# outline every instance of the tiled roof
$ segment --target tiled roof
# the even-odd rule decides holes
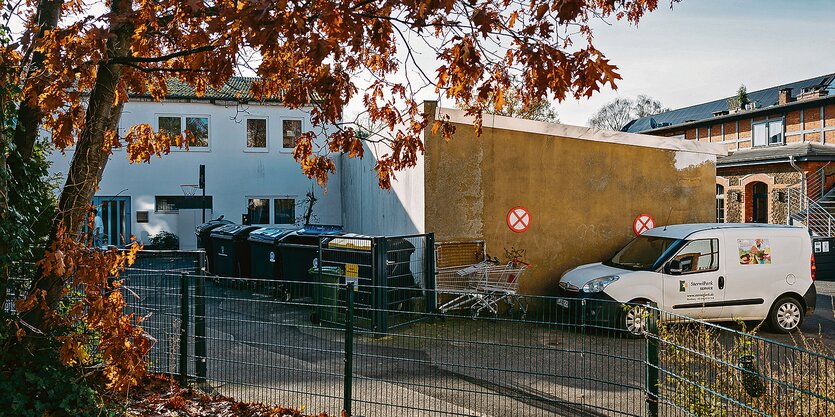
[[[186,83],[176,78],[167,79],[168,93],[165,98],[174,99],[191,99],[214,100],[245,101],[256,100],[250,91],[252,86],[258,79],[257,77],[231,77],[227,83],[219,89],[209,87],[203,96],[197,96],[194,88]],[[148,97],[148,93],[140,93],[131,95],[138,97]],[[275,102],[280,101],[280,97],[276,97],[265,100],[271,102]]]
[[[745,163],[760,162],[764,163],[772,161],[782,161],[787,160],[792,156],[799,160],[816,158],[815,159],[835,160],[835,146],[805,142],[803,143],[790,144],[782,146],[770,146],[746,149],[737,151],[728,156],[718,158],[717,163],[718,167]]]
[[[627,124],[622,130],[627,132],[638,133],[664,126],[674,126],[679,124],[713,118],[714,112],[728,111],[728,96],[717,100],[673,110],[658,114],[634,120]],[[778,91],[785,88],[791,88],[792,97],[796,98],[803,88],[821,86],[830,88],[835,87],[835,83],[832,82],[835,77],[835,73],[820,76],[804,80],[780,85],[747,93],[749,101],[758,102],[763,109],[778,104]]]

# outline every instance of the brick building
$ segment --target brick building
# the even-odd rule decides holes
[[[747,93],[749,103],[737,108],[728,97],[634,120],[622,128],[625,132],[649,134],[723,144],[728,147],[729,155],[717,160],[716,201],[717,222],[803,223],[828,229],[835,229],[832,215],[835,211],[835,192],[829,193],[835,182],[835,127],[835,73]]]

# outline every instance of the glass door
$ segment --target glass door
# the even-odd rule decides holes
[[[93,204],[98,210],[98,215],[101,219],[103,227],[101,243],[107,245],[123,246],[129,243],[131,234],[130,205],[130,197],[119,197],[97,196],[93,198]]]

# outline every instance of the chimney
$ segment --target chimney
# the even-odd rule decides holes
[[[801,88],[801,92],[798,96],[796,100],[801,101],[825,96],[829,93],[826,89],[819,85],[815,86]]]
[[[778,97],[778,105],[786,104],[790,102],[791,100],[791,93],[792,89],[790,88],[783,88],[779,90]]]

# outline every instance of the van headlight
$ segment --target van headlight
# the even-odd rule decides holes
[[[594,279],[586,283],[582,288],[583,292],[590,293],[595,293],[603,291],[607,286],[616,281],[621,277],[615,275],[606,276]]]

